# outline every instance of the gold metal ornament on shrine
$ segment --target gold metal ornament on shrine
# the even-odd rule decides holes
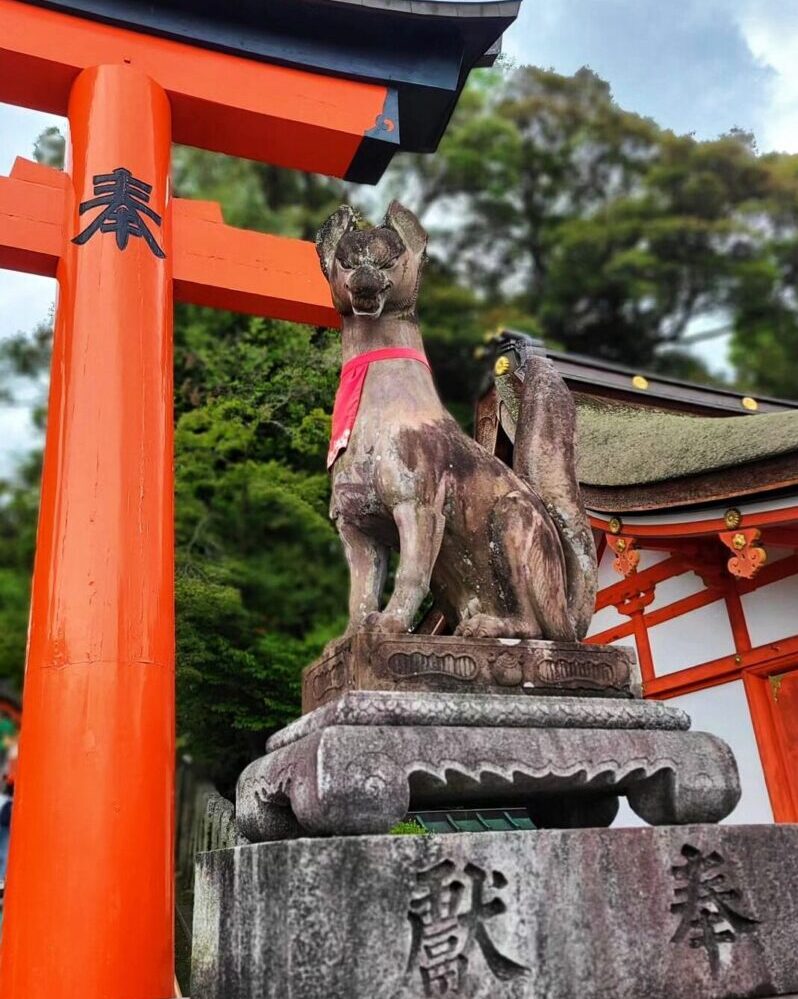
[[[636,547],[636,539],[631,537],[618,537],[610,534],[606,535],[607,543],[616,556],[612,567],[622,576],[627,577],[637,571],[640,559],[640,553]]]
[[[738,508],[729,508],[724,515],[724,523],[729,530],[734,530],[739,527],[742,521],[742,514]]]

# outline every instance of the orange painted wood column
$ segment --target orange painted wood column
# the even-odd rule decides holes
[[[169,101],[156,83],[132,68],[121,64],[85,70],[75,82],[70,100],[71,182],[67,192],[66,247],[58,270],[59,288],[19,762],[0,967],[0,997],[9,999],[168,999],[173,985],[173,861],[174,659],[171,197],[169,187],[171,126]]]

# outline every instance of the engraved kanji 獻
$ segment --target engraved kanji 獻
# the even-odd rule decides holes
[[[150,230],[144,216],[160,227],[163,219],[149,205],[153,186],[134,177],[129,170],[119,167],[109,174],[94,175],[93,180],[95,197],[80,204],[79,211],[80,216],[95,208],[103,209],[73,241],[79,245],[85,244],[96,233],[115,232],[117,245],[121,251],[127,247],[130,237],[143,238],[156,257],[165,258],[165,254]]]
[[[495,896],[487,902],[485,897],[488,886],[495,891],[505,888],[508,882],[500,872],[488,873],[470,862],[460,870],[452,861],[445,860],[429,869],[419,872],[410,905],[409,917],[413,930],[413,941],[408,967],[410,971],[419,970],[426,996],[455,995],[460,992],[468,969],[469,955],[475,945],[480,949],[489,970],[498,980],[505,981],[527,974],[528,969],[501,953],[488,933],[484,922],[507,911],[505,903]]]
[[[677,900],[671,904],[671,911],[682,918],[671,940],[674,944],[686,940],[692,948],[706,948],[713,976],[718,974],[720,966],[720,943],[734,943],[738,935],[754,931],[759,921],[740,911],[741,892],[732,885],[722,856],[716,850],[706,854],[686,843],[681,852],[685,862],[670,868],[677,883],[674,893]]]

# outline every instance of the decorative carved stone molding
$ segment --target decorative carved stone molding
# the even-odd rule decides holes
[[[451,694],[416,692],[349,691],[340,698],[305,715],[273,735],[267,742],[267,752],[273,752],[323,729],[333,726],[445,726],[467,727],[552,728],[563,729],[574,728],[623,730],[634,729],[685,731],[691,726],[686,712],[662,702],[653,700],[565,697],[507,697],[503,695]]]
[[[507,694],[569,694],[632,697],[637,681],[634,654],[628,648],[515,639],[479,639],[434,635],[388,635],[357,633],[329,645],[321,659],[307,668],[303,675],[303,712],[308,712],[343,695],[347,690],[377,690]]]
[[[730,813],[740,797],[739,781],[733,756],[724,742],[707,733],[663,730],[465,727],[454,725],[331,725],[277,748],[246,768],[238,782],[236,815],[239,831],[253,842],[283,838],[302,831],[310,835],[356,835],[386,833],[412,809],[430,808],[527,806],[536,824],[566,827],[611,823],[616,808],[612,799],[625,794],[632,808],[646,821],[655,825],[718,821]]]
[[[760,542],[762,532],[756,528],[741,528],[733,531],[722,532],[718,535],[723,544],[733,552],[733,556],[729,559],[727,564],[730,573],[737,578],[753,579],[767,561],[767,552]]]

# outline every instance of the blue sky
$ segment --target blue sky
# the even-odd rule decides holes
[[[711,138],[735,126],[754,131],[761,149],[798,151],[798,0],[525,0],[520,17],[505,39],[505,50],[516,62],[542,65],[569,74],[587,64],[609,82],[619,103],[679,132],[693,132],[700,138]],[[55,285],[51,281],[0,271],[0,339],[46,318],[52,306]],[[48,123],[62,123],[59,119],[0,104],[0,173],[7,173],[15,155],[30,155],[34,138]],[[14,409],[0,408],[3,433],[0,449],[0,472],[7,468],[14,452],[26,449],[31,436],[26,408]],[[715,367],[724,367],[724,342],[714,341],[702,347],[702,353]]]

